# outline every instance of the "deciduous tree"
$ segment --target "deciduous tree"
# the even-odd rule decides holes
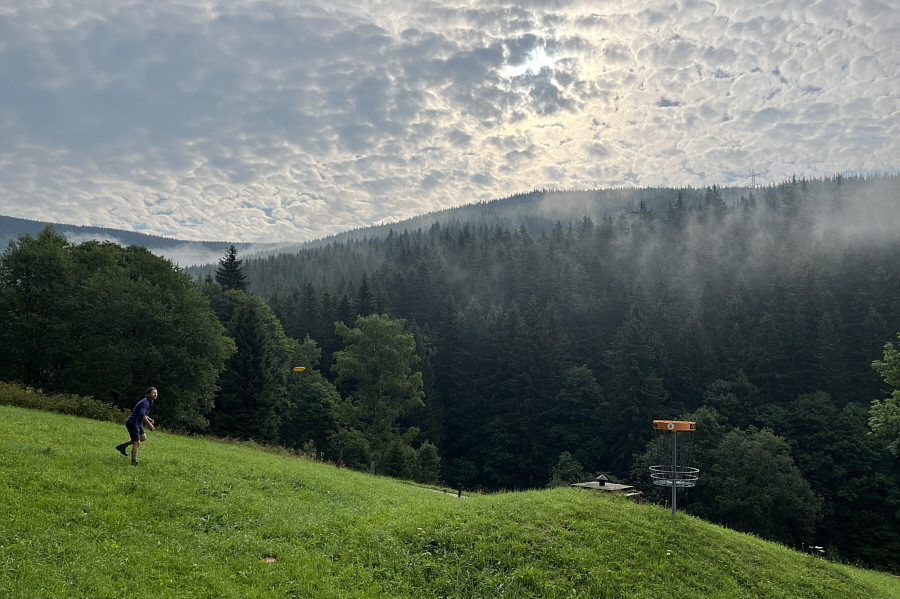
[[[768,429],[751,428],[744,430],[734,429],[726,434],[713,453],[708,471],[703,475],[703,485],[711,488],[716,498],[708,505],[696,507],[696,512],[705,517],[722,523],[737,530],[756,533],[769,539],[795,544],[811,538],[819,515],[822,499],[814,493],[794,463],[788,443]]]
[[[70,346],[71,328],[77,311],[71,299],[76,284],[71,256],[71,247],[65,237],[48,226],[35,237],[27,235],[12,241],[0,260],[0,334],[0,373],[4,379],[18,380],[28,385],[48,387],[57,371],[63,367]]]
[[[900,455],[900,348],[895,347],[893,343],[887,343],[884,348],[884,359],[873,362],[872,366],[882,377],[886,383],[894,388],[891,396],[883,400],[874,400],[871,405],[869,424],[875,434],[888,440],[890,449],[894,455]]]
[[[357,317],[355,327],[351,329],[342,322],[336,323],[336,331],[344,340],[344,349],[335,353],[333,371],[336,375],[336,385],[348,391],[356,426],[364,433],[370,445],[370,461],[373,465],[383,457],[384,453],[398,434],[397,425],[398,418],[423,405],[422,374],[413,368],[419,360],[413,335],[403,332],[405,320],[394,320],[382,314]]]
[[[131,409],[137,397],[151,384],[159,388],[164,399],[155,412],[157,421],[171,428],[205,430],[217,379],[234,347],[197,285],[169,261],[136,246],[126,247],[93,241],[72,245],[49,227],[35,238],[26,236],[11,244],[0,261],[0,315],[3,339],[0,345],[0,371],[3,377],[51,390],[79,393]]]

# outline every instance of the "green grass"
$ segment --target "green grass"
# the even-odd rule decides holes
[[[898,578],[822,560],[657,507],[581,490],[567,489],[456,497],[409,484],[261,451],[257,448],[155,432],[141,449],[141,464],[135,468],[113,448],[127,437],[122,425],[0,405],[0,597],[319,597],[656,597],[868,597],[899,597]]]

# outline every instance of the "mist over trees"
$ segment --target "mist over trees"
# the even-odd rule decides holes
[[[323,348],[323,364],[340,345],[331,323],[377,312],[404,319],[419,330],[426,388],[425,407],[405,418],[438,446],[444,464],[466,463],[467,486],[492,489],[540,487],[552,479],[563,455],[571,470],[606,474],[641,485],[635,466],[652,438],[651,419],[688,417],[709,406],[722,433],[699,458],[708,471],[708,481],[685,495],[685,508],[725,523],[733,512],[724,508],[724,496],[737,494],[773,507],[772,518],[789,518],[792,528],[758,521],[755,531],[790,542],[830,545],[873,562],[896,560],[900,547],[888,531],[898,528],[898,463],[867,427],[870,401],[887,396],[872,363],[900,328],[900,196],[897,176],[790,181],[758,189],[654,190],[622,210],[554,222],[550,199],[541,199],[545,217],[534,216],[534,196],[514,198],[512,214],[497,208],[476,213],[470,221],[435,222],[425,229],[391,231],[294,254],[245,260],[250,289],[266,298],[292,338],[314,338]],[[778,467],[768,480],[746,480],[723,491],[720,457],[728,446],[752,448]],[[771,489],[776,477],[802,507],[753,495],[754,490]],[[548,194],[562,205],[567,194]],[[879,542],[860,540],[859,529]],[[528,219],[516,221],[528,203]]]
[[[786,181],[766,188],[648,189],[610,192],[536,192],[417,220],[423,227],[372,231],[291,253],[239,259],[230,249],[217,266],[181,270],[139,248],[68,243],[50,231],[12,243],[0,262],[0,301],[4,320],[1,378],[98,397],[130,408],[144,385],[157,383],[181,427],[229,436],[278,443],[351,467],[467,489],[521,489],[563,484],[602,473],[647,490],[654,499],[646,468],[654,419],[690,419],[698,422],[694,455],[701,482],[679,499],[679,506],[705,518],[792,544],[823,544],[836,556],[900,571],[900,463],[892,452],[896,354],[884,346],[900,332],[900,177],[882,176]],[[191,381],[195,386],[183,408],[178,397]]]

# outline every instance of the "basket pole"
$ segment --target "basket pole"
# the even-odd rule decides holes
[[[673,431],[673,470],[675,470],[675,474],[676,480],[673,481],[672,490],[672,512],[674,516],[677,511],[677,475],[678,477],[677,468],[677,431]]]

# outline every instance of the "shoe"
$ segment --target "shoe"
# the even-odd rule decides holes
[[[137,466],[138,464],[138,462],[136,461],[132,461],[132,466]]]
[[[125,444],[121,444],[116,446],[116,449],[123,455],[128,455],[126,450],[126,446]]]

